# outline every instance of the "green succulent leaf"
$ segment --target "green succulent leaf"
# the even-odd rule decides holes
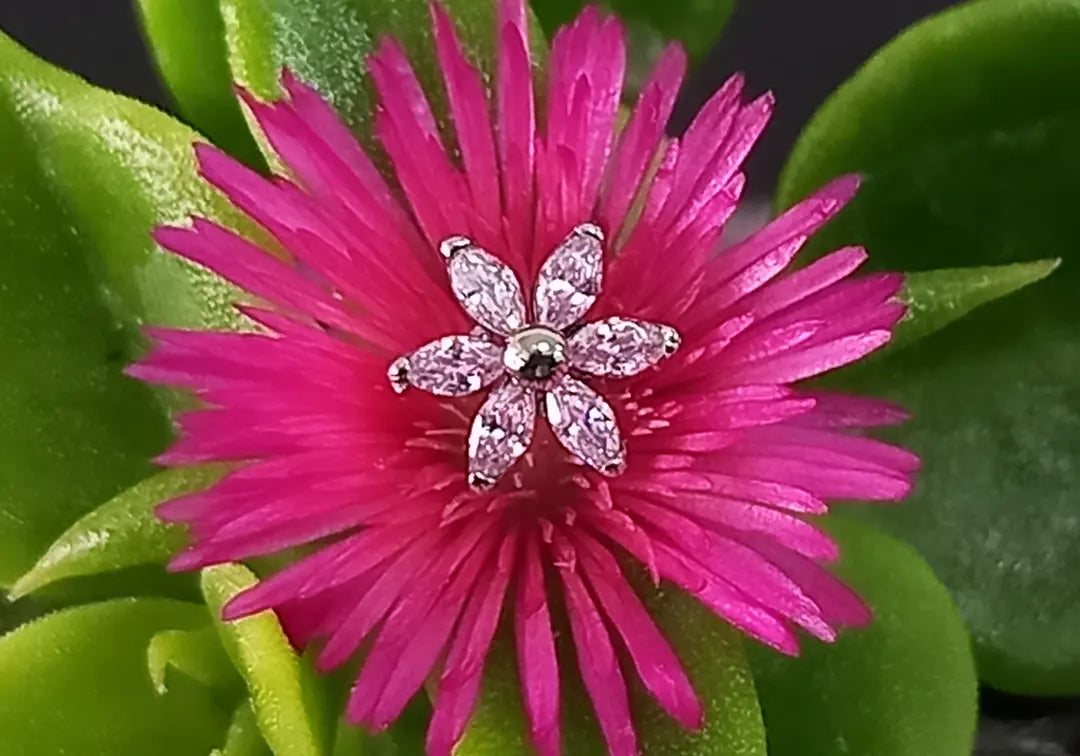
[[[799,140],[782,178],[778,204],[784,207],[833,176],[855,171],[866,177],[858,198],[820,236],[818,250],[850,243],[866,244],[875,267],[911,271],[948,267],[1004,265],[1039,258],[1061,258],[1061,268],[1045,281],[1017,293],[888,358],[836,378],[846,387],[884,395],[907,405],[916,418],[893,436],[922,454],[926,461],[919,489],[906,506],[863,509],[857,513],[914,544],[952,592],[970,628],[982,679],[998,688],[1029,694],[1080,693],[1080,581],[1080,526],[1076,493],[1080,488],[1080,321],[1077,315],[1080,262],[1072,218],[1080,187],[1080,3],[1076,0],[981,0],[960,5],[913,27],[879,52],[823,106]]]
[[[154,509],[162,501],[206,487],[218,478],[222,471],[216,467],[170,469],[159,473],[130,488],[81,518],[59,537],[33,567],[16,582],[11,591],[12,598],[24,596],[62,579],[87,576],[146,564],[163,564],[183,546],[187,538],[182,528],[165,523],[155,516]]]
[[[965,626],[946,588],[937,580],[929,566],[912,548],[867,525],[834,517],[827,527],[840,544],[843,557],[836,571],[874,608],[875,620],[868,628],[848,631],[832,646],[807,640],[800,658],[787,658],[756,644],[749,654],[764,714],[770,756],[804,756],[808,754],[871,754],[875,756],[966,756],[972,752],[977,715],[977,690],[975,670]]]
[[[239,676],[224,651],[215,628],[208,623],[204,627],[188,630],[170,629],[159,632],[151,638],[147,648],[147,667],[156,691],[162,695],[168,692],[170,669],[178,671],[207,687],[229,690],[236,688],[240,682]]]
[[[873,358],[878,359],[919,341],[953,323],[979,307],[1044,279],[1060,266],[1060,259],[994,266],[923,271],[907,274],[899,297],[908,307],[908,312],[893,331],[893,336],[886,348],[876,353]]]
[[[650,612],[683,661],[705,708],[705,724],[699,732],[688,732],[662,712],[635,678],[631,706],[643,756],[765,756],[765,731],[741,637],[687,595],[666,585],[660,592],[640,580],[637,586]],[[460,756],[531,754],[511,642],[504,638],[496,644],[489,659],[479,706],[456,753]],[[595,756],[606,752],[589,702],[575,673],[563,674],[563,745],[566,756]],[[572,655],[559,653],[565,671]]]
[[[367,136],[373,111],[372,94],[366,78],[365,59],[383,36],[390,35],[401,41],[437,110],[443,110],[443,83],[436,63],[427,0],[387,0],[379,3],[366,0],[220,0],[233,79],[266,100],[280,95],[279,79],[281,70],[286,67],[325,96],[359,136]],[[443,4],[455,20],[466,52],[486,71],[492,71],[496,3],[491,0],[444,0]],[[542,54],[543,47],[537,33],[533,46],[537,55]]]
[[[664,39],[681,41],[693,57],[699,57],[705,54],[718,39],[735,6],[735,0],[671,0],[667,2],[652,0],[607,0],[602,4],[632,24],[650,30],[653,35]],[[550,36],[562,25],[571,21],[588,3],[583,0],[531,0],[531,4],[545,32]]]
[[[233,91],[225,44],[224,27],[218,0],[138,0],[142,28],[161,74],[183,116],[215,144],[252,165],[261,165],[263,161],[250,132]]]
[[[203,593],[226,652],[246,683],[254,713],[265,741],[276,756],[323,756],[329,753],[334,719],[327,705],[326,681],[317,677],[307,660],[298,657],[273,613],[267,612],[235,622],[220,621],[222,608],[231,598],[257,582],[255,574],[242,565],[228,564],[203,570],[201,581]]]
[[[147,671],[145,649],[153,636],[165,629],[192,629],[206,624],[206,610],[199,605],[163,599],[122,599],[64,610],[22,626],[0,639],[0,678],[7,682],[0,690],[0,741],[5,756],[40,756],[44,754],[78,754],[82,756],[144,756],[149,753],[172,756],[207,753],[222,740],[229,718],[203,686],[178,674],[163,696],[156,692]]]
[[[263,739],[250,703],[246,700],[237,709],[229,726],[223,746],[211,752],[210,756],[271,756],[271,752]],[[368,754],[355,750],[350,756],[368,756]]]

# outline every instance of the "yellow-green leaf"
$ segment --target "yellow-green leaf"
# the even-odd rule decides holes
[[[182,528],[162,522],[154,513],[155,507],[164,500],[206,487],[220,476],[221,470],[216,467],[169,469],[145,480],[115,497],[77,521],[55,541],[33,567],[16,582],[11,591],[12,597],[21,597],[62,579],[92,575],[145,564],[163,564],[182,547],[187,538]]]
[[[308,662],[298,657],[273,613],[267,612],[234,622],[225,622],[220,619],[222,608],[234,596],[258,582],[255,574],[241,565],[227,564],[203,570],[201,581],[203,593],[208,607],[213,616],[224,648],[245,681],[255,716],[267,744],[276,756],[324,756],[328,754],[333,718],[327,710],[325,680],[318,678]]]
[[[163,599],[122,599],[63,610],[22,626],[0,639],[0,748],[5,756],[37,756],[67,754],[82,756],[190,756],[207,753],[223,739],[229,716],[202,685],[178,675],[164,695],[157,694],[147,672],[145,652],[151,637],[165,629],[191,629],[206,624],[205,609],[199,605]]]

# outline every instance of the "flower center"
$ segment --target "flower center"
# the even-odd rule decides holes
[[[545,381],[555,376],[565,364],[567,359],[567,345],[562,335],[553,329],[541,326],[532,326],[519,331],[508,338],[503,356],[503,363],[506,369],[518,377],[530,381]]]

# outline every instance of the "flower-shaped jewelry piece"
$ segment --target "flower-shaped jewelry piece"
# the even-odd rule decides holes
[[[490,489],[531,445],[538,403],[559,442],[577,459],[608,476],[624,472],[626,450],[613,409],[604,398],[575,376],[575,372],[606,378],[631,378],[676,352],[681,340],[672,326],[615,316],[576,327],[601,292],[604,236],[598,225],[588,223],[577,226],[543,263],[538,278],[529,318],[521,286],[511,269],[465,236],[450,237],[439,246],[447,264],[453,293],[464,310],[479,326],[470,334],[444,336],[393,362],[388,375],[398,393],[412,386],[442,397],[460,397],[494,386],[473,421],[468,441],[469,483],[474,490]]]

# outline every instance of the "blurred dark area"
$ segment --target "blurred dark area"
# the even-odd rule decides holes
[[[684,126],[700,105],[731,72],[744,71],[753,95],[771,88],[778,97],[777,117],[749,161],[750,192],[759,199],[769,198],[787,153],[803,126],[823,100],[880,46],[908,25],[929,14],[955,3],[948,0],[903,0],[891,3],[859,0],[742,0],[718,45],[691,78],[672,127],[677,130]],[[0,0],[0,28],[37,54],[106,88],[115,90],[170,110],[170,102],[154,71],[140,33],[131,2],[117,0]],[[981,703],[982,721],[975,753],[979,756],[1080,756],[1080,701],[1022,698],[984,690]]]

